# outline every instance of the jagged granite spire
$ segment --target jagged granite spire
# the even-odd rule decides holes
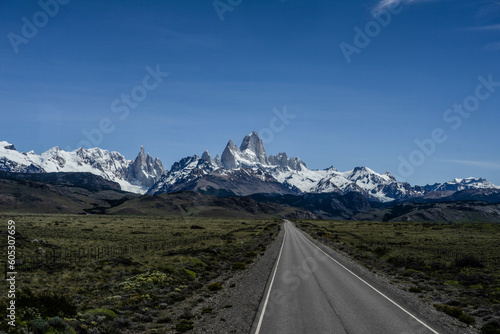
[[[243,154],[248,153],[247,150],[254,153],[255,157],[251,154],[246,154],[248,157],[250,161],[258,162],[264,165],[268,165],[269,163],[267,155],[265,151],[263,143],[256,131],[254,131],[245,137],[242,142],[240,146],[240,150]]]
[[[131,181],[136,180],[140,182],[143,185],[149,188],[156,182],[160,179],[164,172],[163,164],[161,162],[157,157],[155,160],[148,154],[146,154],[143,146],[142,145],[139,153],[128,169],[127,180]]]
[[[239,167],[238,157],[242,154],[241,153],[237,146],[235,146],[231,138],[228,143],[225,149],[222,154],[221,159],[222,164],[224,168],[229,169],[235,169]]]

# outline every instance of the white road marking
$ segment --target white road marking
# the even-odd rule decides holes
[[[262,310],[257,327],[255,334],[259,334],[263,319],[269,299],[272,288],[274,281],[281,256],[286,237],[286,227],[285,229],[285,233],[280,250],[278,258],[276,264],[275,268],[269,288],[267,294]]]

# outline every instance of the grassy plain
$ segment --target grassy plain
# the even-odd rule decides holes
[[[118,254],[104,258],[46,267],[20,272],[16,277],[16,328],[8,327],[3,320],[1,329],[13,333],[23,333],[27,327],[34,333],[72,332],[81,333],[162,333],[170,331],[184,332],[193,327],[192,319],[200,315],[190,313],[190,309],[219,290],[231,288],[224,284],[226,279],[239,270],[243,270],[263,252],[272,241],[278,230],[279,220],[195,218],[180,217],[176,218],[154,217],[79,215],[20,215],[0,218],[6,224],[9,219],[16,221],[16,236],[17,258],[57,250],[99,247],[116,247],[135,244],[149,245],[162,242],[171,245],[168,249],[150,249],[134,253]],[[5,320],[7,297],[3,292],[0,298],[0,316]],[[2,244],[6,245],[6,235],[2,233]],[[2,283],[3,291],[7,290],[6,284]]]
[[[373,271],[378,271],[391,277],[392,282],[413,293],[418,294],[421,299],[433,305],[439,310],[459,320],[466,325],[474,326],[484,333],[500,333],[500,224],[474,223],[458,224],[399,223],[337,221],[315,220],[295,221],[299,227],[318,239],[338,250],[348,254]]]

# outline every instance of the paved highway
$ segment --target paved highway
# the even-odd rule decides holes
[[[371,334],[440,333],[404,308],[322,251],[310,241],[287,220],[284,225],[285,233],[282,245],[259,311],[252,329],[253,334],[292,334],[296,333],[315,334],[336,333],[334,334],[350,333]]]

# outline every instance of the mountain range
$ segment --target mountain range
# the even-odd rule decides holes
[[[498,191],[500,187],[480,178],[455,179],[448,182],[422,186],[412,186],[407,183],[398,181],[388,172],[380,174],[367,167],[357,167],[349,171],[341,172],[332,167],[321,170],[309,169],[301,159],[282,153],[275,155],[267,155],[262,141],[255,131],[244,138],[239,148],[230,139],[221,155],[214,158],[206,150],[200,157],[196,155],[186,157],[173,164],[170,170],[165,170],[162,163],[158,158],[154,159],[141,147],[140,152],[134,160],[128,160],[118,152],[111,152],[98,148],[87,149],[83,148],[68,152],[55,147],[41,154],[18,152],[13,145],[5,141],[0,141],[0,171],[22,173],[91,173],[118,184],[122,190],[139,194],[157,195],[182,191],[194,191],[219,197],[236,196],[246,196],[258,194],[277,195],[331,194],[344,195],[354,192],[359,194],[369,201],[382,203],[412,199],[445,198],[463,190]]]

